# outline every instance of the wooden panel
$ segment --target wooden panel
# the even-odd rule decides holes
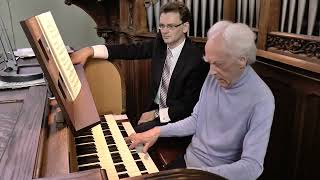
[[[24,90],[21,90],[19,91],[15,91],[11,92],[9,91],[5,91],[0,94],[0,156],[1,158],[3,154],[11,136],[20,114],[21,108],[23,104],[23,100],[26,92],[28,91]]]
[[[235,22],[235,18],[236,6],[236,1],[234,0],[224,0],[223,5],[224,6],[223,9],[223,20],[228,20],[232,22]]]
[[[57,106],[56,102],[51,104],[54,108],[51,109],[51,112],[48,117],[48,122],[47,127],[48,135],[44,147],[42,165],[40,177],[47,177],[54,176],[65,175],[69,174],[69,161],[68,146],[69,148],[68,141],[69,143],[68,136],[68,130],[66,127],[58,128],[56,122],[56,118],[57,112],[61,113],[61,109]]]
[[[27,91],[26,96],[24,100],[13,130],[10,139],[2,156],[0,162],[0,177],[7,179],[18,179],[16,180],[30,179],[32,178],[34,165],[36,157],[38,141],[43,114],[46,101],[47,88],[44,86],[39,86],[35,87],[30,87]]]
[[[265,50],[267,35],[268,32],[278,30],[280,13],[280,9],[281,1],[277,0],[261,0],[260,8],[260,12],[259,29],[257,47],[260,49]]]
[[[66,175],[51,177],[37,179],[40,180],[73,180],[77,179],[78,180],[107,180],[107,178],[105,170],[99,169],[92,169],[94,170],[90,170],[74,173],[73,173]]]
[[[263,58],[259,57],[259,61],[253,66],[258,73],[268,85],[271,89],[275,97],[276,102],[276,106],[269,144],[265,161],[265,170],[260,179],[319,179],[320,175],[317,172],[317,164],[320,160],[318,153],[320,143],[317,139],[320,131],[319,126],[319,122],[320,116],[319,112],[320,106],[320,78],[319,74],[309,72],[307,73],[301,69],[290,66]]]

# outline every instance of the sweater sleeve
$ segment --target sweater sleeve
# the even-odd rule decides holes
[[[195,107],[193,112],[192,115],[180,121],[178,121],[174,123],[170,123],[166,125],[162,126],[160,126],[160,137],[167,137],[178,136],[180,137],[192,135],[194,134],[196,130],[196,126],[198,117],[198,106],[199,102],[198,102]]]
[[[257,179],[261,174],[263,170],[263,165],[264,159],[266,152],[269,139],[270,133],[274,112],[274,97],[263,101],[255,105],[251,119],[249,122],[249,127],[248,131],[245,136],[243,143],[243,149],[241,159],[233,163],[213,167],[209,167],[195,168],[211,172],[232,180],[232,179],[243,180]],[[191,166],[187,168],[192,168]]]

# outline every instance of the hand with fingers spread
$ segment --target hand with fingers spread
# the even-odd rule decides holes
[[[142,133],[132,134],[127,138],[126,139],[127,142],[131,142],[131,146],[130,144],[129,148],[132,149],[140,145],[143,145],[143,153],[146,153],[149,148],[155,143],[158,138],[160,134],[160,128],[158,127],[156,127],[154,128]]]
[[[92,48],[90,47],[86,47],[81,49],[77,51],[76,51],[70,55],[70,57],[72,61],[73,64],[80,64],[84,65],[90,57],[92,57],[94,53]]]

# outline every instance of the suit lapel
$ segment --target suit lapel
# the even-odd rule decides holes
[[[165,62],[166,54],[166,49],[161,49],[161,51],[158,58],[160,59],[157,60],[153,62],[158,63],[154,65],[155,70],[155,77],[157,88],[159,87],[162,75],[163,67]]]
[[[188,52],[188,47],[190,42],[191,41],[187,38],[183,47],[180,54],[175,67],[173,73],[172,73],[169,86],[169,90],[168,91],[170,92],[171,83],[175,83],[174,82],[176,78],[184,68],[185,65],[187,61],[188,57],[187,57],[189,53]]]

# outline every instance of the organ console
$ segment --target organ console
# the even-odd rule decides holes
[[[141,153],[141,150],[136,149],[130,150],[128,148],[129,144],[125,142],[124,138],[135,132],[128,120],[125,121],[121,120],[116,121],[111,114],[106,116],[102,117],[101,123],[90,130],[81,133],[77,136],[75,138],[77,153],[78,170],[84,170],[96,168],[101,168],[106,170],[109,179],[117,179],[121,178],[139,176],[143,174],[148,174],[158,172],[158,169],[148,154]]]
[[[305,1],[269,0],[212,0],[206,1],[184,0],[193,14],[190,35],[195,43],[202,47],[206,41],[206,31],[214,23],[222,19],[245,23],[249,25],[257,35],[257,61],[254,66],[255,70],[266,82],[272,90],[276,99],[276,109],[269,144],[265,161],[265,170],[259,179],[319,179],[317,165],[320,160],[319,126],[320,112],[320,58],[319,53],[320,41],[319,36],[320,30],[319,19],[320,3],[316,0]],[[161,171],[161,165],[157,167],[161,172],[157,172],[153,163],[145,162],[145,159],[150,160],[136,150],[131,151],[127,149],[122,151],[119,147],[127,147],[122,138],[133,132],[128,121],[112,121],[112,115],[104,116],[97,120],[100,125],[94,123],[90,125],[92,129],[81,127],[72,129],[72,123],[57,125],[55,117],[63,106],[58,107],[53,102],[48,100],[48,94],[46,85],[15,90],[0,90],[0,179],[30,179],[34,178],[49,179],[104,179],[123,178],[132,174],[139,175],[128,179],[170,179],[178,178],[209,179],[219,179],[219,177],[206,172],[194,170],[179,170]],[[149,7],[142,0],[65,0],[65,4],[78,6],[91,16],[96,23],[98,35],[105,38],[106,43],[127,43],[154,38],[158,26],[156,21],[148,23],[148,9],[153,9],[153,14],[149,13],[149,21],[158,19],[158,3],[163,4],[168,1],[162,0],[149,1]],[[149,91],[149,78],[150,66],[149,61],[129,61],[115,60],[125,74],[127,105],[127,114],[133,123],[142,111],[146,95]],[[60,105],[64,103],[56,97]],[[121,136],[113,136],[114,131]],[[74,129],[84,130],[76,133]],[[104,159],[110,159],[107,164]],[[102,142],[103,146],[95,141]],[[95,134],[101,135],[99,139]],[[152,164],[150,168],[147,164]],[[130,169],[132,165],[134,170]]]

